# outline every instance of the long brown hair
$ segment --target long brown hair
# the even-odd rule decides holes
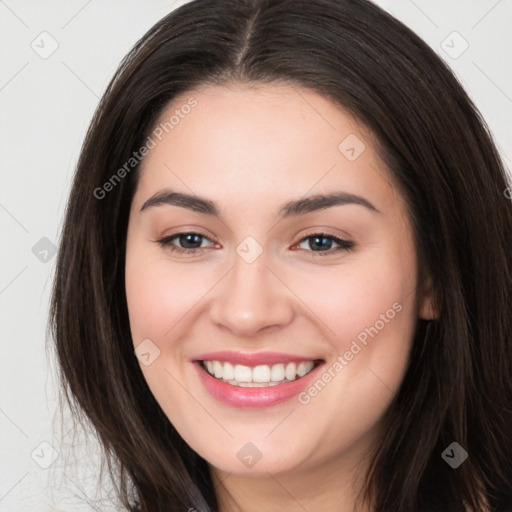
[[[208,464],[183,441],[158,405],[145,382],[132,347],[124,284],[125,247],[129,209],[137,181],[137,165],[103,197],[97,193],[143,144],[147,134],[166,105],[179,94],[209,83],[224,84],[233,81],[264,83],[280,81],[307,87],[342,106],[367,126],[377,138],[379,154],[395,176],[408,205],[422,266],[431,275],[440,313],[426,333],[426,322],[419,320],[405,378],[385,418],[386,431],[367,476],[366,497],[377,512],[458,511],[465,505],[479,511],[487,502],[492,512],[512,508],[512,202],[506,198],[507,176],[485,122],[446,64],[413,32],[368,0],[195,0],[176,9],[150,29],[124,59],[101,100],[87,134],[74,179],[61,238],[51,309],[51,327],[62,378],[64,394],[76,415],[93,423],[125,507],[133,511],[217,511]],[[440,456],[453,441],[468,451],[469,459],[454,470]]]

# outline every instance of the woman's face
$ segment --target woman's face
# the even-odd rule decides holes
[[[212,86],[180,96],[166,109],[149,139],[131,209],[127,239],[126,288],[132,337],[143,375],[165,414],[188,444],[217,469],[232,473],[258,475],[301,471],[355,462],[379,433],[379,422],[399,387],[404,374],[417,318],[433,316],[429,286],[420,293],[416,251],[405,203],[373,148],[369,132],[335,105],[310,90],[284,85],[236,86]]]

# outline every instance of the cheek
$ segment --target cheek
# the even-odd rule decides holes
[[[176,326],[201,299],[208,289],[208,283],[207,272],[200,276],[183,268],[181,269],[164,258],[154,256],[134,247],[132,251],[127,252],[126,271],[126,292],[131,328],[134,344],[144,338],[148,338],[157,340],[167,338]]]
[[[351,414],[357,409],[370,424],[381,414],[401,383],[406,367],[417,318],[416,309],[416,261],[412,252],[395,248],[396,246],[381,247],[368,256],[337,267],[305,274],[292,286],[295,292],[315,315],[317,324],[324,326],[325,339],[331,344],[332,361],[339,361],[324,378],[329,383],[321,394],[328,401],[336,404],[337,414]],[[311,389],[311,397],[316,396],[316,389]],[[344,406],[337,404],[342,395]],[[323,389],[323,384],[319,382],[318,389]],[[323,401],[314,399],[319,404]]]
[[[314,269],[310,272],[302,272],[299,279],[290,273],[283,279],[293,284],[293,290],[301,299],[316,321],[324,324],[326,337],[338,351],[343,352],[349,349],[351,341],[358,338],[363,342],[369,335],[366,330],[374,326],[383,333],[393,330],[399,332],[404,329],[404,316],[409,322],[414,315],[415,283],[414,259],[401,259],[391,251],[376,251],[375,257],[369,257],[352,264],[347,261],[347,265],[342,265],[335,267]]]
[[[182,346],[178,341],[190,327],[187,315],[193,314],[193,308],[207,292],[202,288],[208,285],[204,280],[194,278],[190,272],[184,271],[164,256],[157,254],[136,240],[127,245],[127,251],[125,275],[125,283],[131,334],[135,348],[145,340],[149,339],[158,349],[150,348],[151,356],[156,358],[147,366],[140,359],[140,368],[153,395],[167,414],[184,405],[188,396],[177,382],[183,380],[182,368],[176,363],[184,358]],[[173,418],[171,413],[170,420],[181,420],[181,414]]]
[[[310,275],[293,289],[318,317],[316,323],[325,325],[326,339],[330,342],[332,356],[323,373],[299,398],[311,423],[308,427],[319,429],[331,450],[339,448],[346,442],[354,442],[362,432],[367,432],[377,424],[398,390],[404,374],[416,322],[415,288],[415,258],[404,258],[397,250],[379,251],[378,257],[365,260],[364,264],[337,268],[337,272],[331,268],[329,273]],[[320,450],[317,454],[329,457],[329,450],[324,452]]]
[[[126,275],[126,291],[131,330],[134,344],[137,345],[142,339],[147,338],[158,340],[173,324],[173,315],[169,310],[170,301],[175,295],[174,283],[169,283],[166,279],[158,278],[159,274],[157,269],[148,264],[142,265],[142,259],[133,254],[127,256]]]

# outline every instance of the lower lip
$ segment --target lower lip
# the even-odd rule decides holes
[[[224,404],[238,408],[262,408],[275,406],[289,400],[304,390],[316,374],[323,363],[317,366],[306,375],[292,382],[265,387],[244,387],[228,384],[211,376],[202,366],[201,362],[196,362],[195,365],[199,374],[200,379],[207,390],[213,397]]]

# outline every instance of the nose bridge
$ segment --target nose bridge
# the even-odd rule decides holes
[[[211,311],[212,319],[217,325],[223,325],[239,336],[250,336],[267,327],[287,324],[293,316],[293,312],[289,299],[286,295],[285,288],[274,275],[268,267],[269,263],[267,255],[261,250],[258,255],[255,247],[249,240],[247,244],[241,243],[237,248],[237,253],[233,260],[233,268],[224,281],[218,293]]]

